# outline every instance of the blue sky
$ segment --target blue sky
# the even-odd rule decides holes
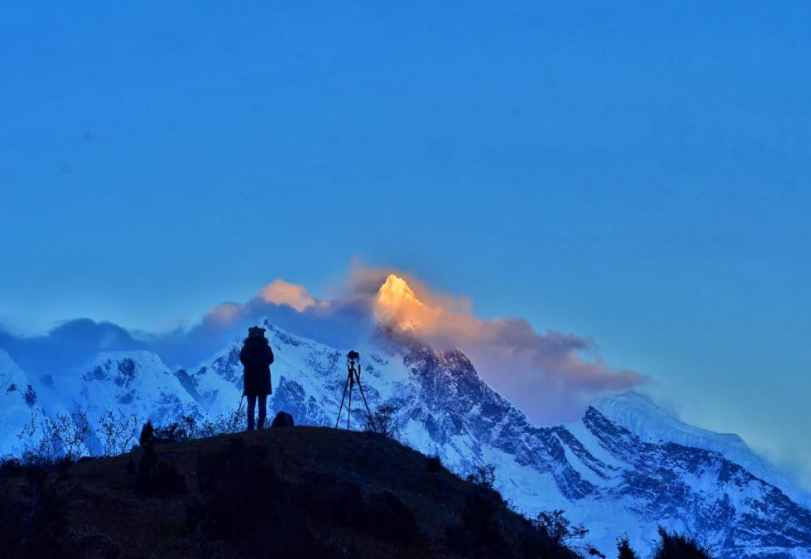
[[[41,331],[80,315],[152,331],[195,320],[222,301],[245,301],[278,276],[305,286],[317,296],[328,296],[354,257],[412,272],[437,290],[468,296],[480,317],[521,316],[539,331],[554,329],[594,338],[606,362],[646,373],[656,381],[653,389],[687,419],[713,429],[738,432],[769,456],[798,471],[811,460],[807,400],[811,394],[811,249],[811,38],[811,4],[789,1],[769,5],[756,2],[547,2],[410,4],[262,2],[240,4],[142,2],[129,7],[107,3],[6,3],[0,6],[0,322],[21,333]]]

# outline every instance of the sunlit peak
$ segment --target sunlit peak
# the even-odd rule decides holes
[[[376,300],[376,313],[378,320],[402,330],[415,330],[420,324],[421,310],[425,307],[417,298],[412,290],[404,279],[394,274],[389,274],[385,282],[379,289]]]
[[[378,302],[389,305],[396,305],[400,304],[404,301],[408,301],[419,302],[414,293],[405,280],[394,274],[389,274],[385,282],[378,291]]]

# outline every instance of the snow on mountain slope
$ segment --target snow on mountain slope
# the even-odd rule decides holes
[[[593,449],[609,455],[622,466],[602,470],[607,475],[598,501],[609,503],[626,518],[631,512],[636,522],[629,523],[628,535],[644,549],[644,542],[650,541],[649,529],[657,524],[693,535],[712,547],[717,557],[811,557],[811,511],[793,501],[778,488],[753,475],[743,467],[725,458],[721,453],[665,441],[647,442],[591,407],[577,427],[566,427],[579,443],[585,441],[584,450],[589,454]]]
[[[294,336],[265,320],[266,334],[274,351],[275,361],[271,368],[273,393],[269,401],[269,408],[273,410],[283,409],[294,415],[299,423],[322,425],[334,425],[347,373],[345,359],[346,351],[340,351],[312,340]],[[233,342],[207,362],[183,373],[184,383],[195,396],[198,403],[210,415],[224,414],[237,408],[242,394],[242,367],[238,358],[243,340],[235,337]],[[408,377],[404,365],[391,364],[384,356],[373,353],[371,348],[359,347],[364,354],[363,380],[370,403],[393,396],[402,381]],[[353,422],[355,427],[363,426],[364,416],[361,412],[359,394],[355,393],[357,400],[353,406]]]
[[[446,466],[464,475],[477,465],[495,464],[498,487],[517,509],[533,516],[542,510],[563,509],[572,521],[585,524],[590,530],[589,541],[610,555],[617,537],[626,533],[645,556],[658,524],[690,533],[713,546],[718,559],[749,557],[811,559],[811,511],[790,498],[793,489],[778,479],[748,470],[759,466],[754,456],[739,439],[695,429],[675,420],[637,394],[602,400],[589,409],[581,421],[567,426],[539,427],[481,380],[472,364],[461,351],[436,351],[422,345],[396,342],[382,334],[358,346],[363,366],[362,379],[370,407],[390,402],[399,408],[396,418],[402,440],[422,452],[439,455]],[[242,370],[238,357],[242,339],[235,337],[232,343],[200,366],[171,373],[157,357],[144,351],[99,355],[89,366],[61,381],[60,394],[71,409],[125,409],[162,423],[186,414],[214,416],[237,408],[242,391]],[[269,401],[270,415],[281,409],[292,414],[297,423],[334,426],[346,376],[346,348],[340,350],[287,332],[266,321],[264,325],[276,358],[272,371],[273,394]],[[362,428],[366,416],[358,392],[354,394],[351,428]]]
[[[178,379],[163,363],[157,355],[144,351],[100,353],[80,370],[70,375],[62,375],[54,390],[61,392],[68,412],[86,411],[92,420],[108,410],[121,410],[161,424],[183,415],[202,416],[200,408]]]
[[[599,400],[591,405],[614,423],[625,428],[644,441],[654,443],[661,441],[717,452],[733,462],[746,468],[749,472],[779,488],[797,502],[811,509],[811,495],[789,479],[781,471],[753,452],[739,436],[734,434],[721,434],[692,426],[684,423],[657,405],[650,399],[633,391]]]
[[[30,420],[32,412],[42,415],[42,411],[39,405],[37,392],[24,373],[4,350],[0,350],[0,431],[3,435],[0,439],[0,456],[14,453],[18,442],[16,436]]]

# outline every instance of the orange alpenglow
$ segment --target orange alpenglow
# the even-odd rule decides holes
[[[377,320],[400,330],[412,331],[426,325],[426,320],[430,320],[431,309],[425,305],[418,299],[405,280],[394,274],[389,274],[385,282],[380,288],[376,297],[375,314]]]

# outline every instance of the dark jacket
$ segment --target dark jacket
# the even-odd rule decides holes
[[[245,340],[240,355],[240,360],[244,368],[244,394],[251,396],[266,396],[272,394],[270,371],[270,366],[274,361],[274,356],[267,339],[263,337],[250,337]]]

